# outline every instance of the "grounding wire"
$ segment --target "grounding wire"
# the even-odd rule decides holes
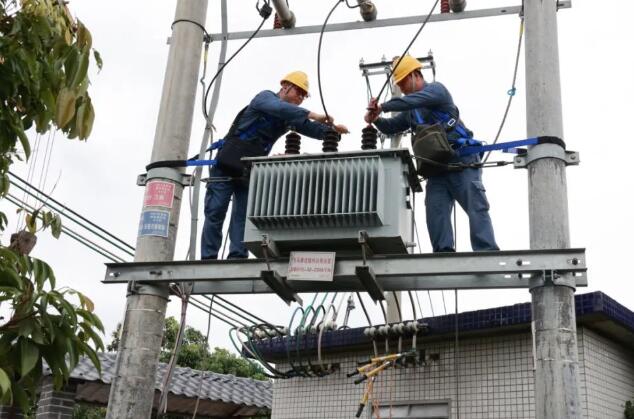
[[[392,291],[393,296],[395,301],[395,305],[396,305],[399,322],[402,322],[403,320],[401,309],[401,307],[398,296],[397,297],[396,291]]]
[[[32,184],[10,171],[9,170],[9,174],[13,177],[19,180],[19,181],[33,189],[43,196],[49,201],[54,203],[58,205],[65,211],[69,212],[83,221],[117,241],[122,245],[134,251],[135,248],[121,239],[84,217],[73,210],[37,188],[35,188]],[[14,185],[16,184],[12,182]]]
[[[280,327],[275,325],[274,325],[259,317],[245,310],[233,303],[225,299],[218,295],[214,294],[215,298],[230,305],[235,308],[240,310],[248,314],[255,319],[261,322],[270,326],[276,327]],[[209,297],[205,296],[205,298],[209,299]]]
[[[62,225],[61,230],[63,233],[104,257],[113,262],[125,262],[125,260],[83,236],[79,233]],[[31,211],[36,211],[32,206],[9,193],[5,196],[7,200],[15,205],[19,208],[25,208]]]
[[[264,361],[262,359],[254,348],[246,345],[239,337],[239,328],[233,327],[229,332],[229,337],[234,347],[241,356],[248,362],[252,365],[257,365],[253,360],[245,355],[243,351],[247,351],[253,358],[257,359],[264,368],[270,371],[274,375],[270,375],[265,372],[264,375],[269,378],[274,378],[283,377],[284,373],[278,371],[274,368]],[[234,332],[240,345],[236,344],[233,334]]]
[[[194,182],[192,187],[193,199],[190,200],[190,212],[191,218],[189,244],[187,259],[193,261],[196,257],[196,248],[198,236],[198,216],[199,212],[198,207],[200,196],[201,181],[203,166],[197,166],[194,170],[192,177]],[[199,156],[203,156],[209,142],[213,142],[213,120],[217,106],[222,78],[222,73],[218,79],[213,92],[211,101],[199,150]],[[220,68],[226,57],[227,43],[227,39],[226,35],[228,31],[227,24],[227,0],[221,0],[220,4],[221,12],[221,26],[223,35],[218,58],[218,68]],[[204,65],[203,74],[199,81],[201,85],[201,97],[205,92],[205,81],[208,56],[208,48],[211,38],[206,38],[203,60]]]
[[[386,311],[383,305],[382,300],[378,300],[378,303],[380,307],[383,314],[385,324],[388,324],[388,319]]]
[[[216,296],[217,302],[216,300],[216,305],[224,309],[255,325],[259,324],[250,318],[230,308],[227,304],[222,304],[227,302],[226,300],[222,299],[218,296]],[[272,328],[277,331],[279,327],[257,317],[245,310],[240,308],[233,304],[229,303],[229,305],[235,307],[244,313],[262,322],[261,324],[265,325]],[[203,297],[211,301],[210,297],[204,295]]]
[[[232,327],[236,327],[244,323],[239,322],[227,315],[216,310],[212,310],[208,309],[204,302],[200,301],[193,297],[190,297],[190,304],[195,307]]]
[[[203,114],[206,120],[208,119],[207,106],[208,97],[211,87],[218,76],[222,73],[224,69],[246,46],[257,34],[261,29],[267,19],[268,19],[269,15],[265,15],[257,28],[250,36],[226,62],[219,68],[207,87],[207,89],[203,97]],[[268,7],[269,3],[269,0],[265,0],[264,2]]]
[[[414,221],[415,233],[419,251],[419,253],[422,253],[422,251],[420,239],[417,225],[416,220],[414,217]],[[433,318],[435,316],[434,311],[431,295],[430,291],[428,290],[427,289],[428,300],[429,300],[431,312]],[[421,311],[421,318],[422,316],[422,309]]]
[[[133,257],[135,253],[123,247],[119,244],[112,241],[106,237],[95,231],[73,218],[64,213],[64,209],[60,209],[54,205],[52,205],[47,201],[43,201],[34,194],[22,186],[18,184],[11,180],[10,183],[27,194],[42,202],[43,206],[45,206],[53,210],[62,214],[66,218],[91,233],[107,242],[128,255]]]
[[[329,118],[325,103],[323,96],[321,81],[321,50],[323,37],[326,25],[331,16],[335,10],[343,0],[336,0],[336,2],[328,14],[324,22],[320,31],[317,54],[317,67],[318,89],[321,102],[327,121],[329,120]]]
[[[408,291],[408,293],[411,304],[413,315],[413,319],[415,320],[417,319],[416,312],[416,308],[413,296],[411,291]]]
[[[367,311],[364,303],[359,292],[355,292],[368,322],[369,326],[372,327],[373,325],[369,315]]]
[[[510,109],[511,104],[516,92],[516,82],[519,64],[520,55],[523,36],[524,30],[524,24],[523,11],[520,15],[520,26],[519,37],[516,54],[514,71],[513,76],[511,89],[507,92],[509,97],[507,103],[503,117],[494,140],[492,144],[496,144],[500,136],[502,130],[504,126]],[[491,151],[489,151],[483,160],[483,163],[486,163],[490,155]],[[522,6],[523,9],[523,3]]]
[[[440,0],[435,0],[435,1],[430,11],[427,15],[422,24],[404,51],[401,55],[396,63],[392,68],[387,76],[386,80],[383,85],[376,98],[378,100],[381,96],[387,85],[390,84],[390,79],[395,68],[397,68],[400,63],[422,31],[428,22],[432,14],[436,8]]]

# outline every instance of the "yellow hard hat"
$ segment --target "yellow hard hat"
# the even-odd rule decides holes
[[[422,64],[415,58],[410,55],[405,55],[399,63],[400,57],[395,58],[392,65],[393,67],[393,73],[392,73],[395,83],[398,83],[412,72],[422,68]],[[398,66],[395,65],[398,63]]]
[[[305,91],[307,94],[309,91],[309,85],[308,78],[307,74],[302,71],[293,71],[281,79],[280,83],[285,82],[289,82]]]

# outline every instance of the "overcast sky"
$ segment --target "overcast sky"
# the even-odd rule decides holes
[[[631,136],[627,122],[632,114],[634,59],[630,52],[634,31],[630,21],[634,8],[632,2],[620,2],[616,10],[599,1],[585,0],[559,12],[559,43],[565,140],[569,149],[581,152],[581,165],[567,169],[571,247],[586,247],[590,287],[577,290],[582,293],[600,290],[634,311],[634,279],[627,269],[634,223],[633,178],[627,167]],[[68,6],[92,31],[94,44],[104,59],[104,69],[98,74],[93,70],[91,91],[97,115],[92,135],[86,143],[66,140],[60,133],[54,137],[48,174],[40,180],[44,152],[34,163],[34,182],[49,192],[59,177],[54,197],[134,245],[144,190],[134,183],[149,162],[168,50],[166,43],[177,1],[72,0]],[[467,125],[482,139],[493,139],[500,123],[511,82],[519,25],[517,15],[429,24],[410,51],[418,57],[433,49],[438,68],[437,79],[449,88]],[[367,89],[357,66],[361,57],[369,62],[400,54],[419,27],[411,26],[328,33],[324,36],[322,56],[322,84],[328,111],[352,130],[343,140],[340,149],[359,149]],[[226,69],[214,126],[224,135],[236,113],[261,89],[277,90],[280,77],[291,70],[306,70],[312,82],[312,96],[302,105],[311,110],[322,112],[317,89],[317,34],[254,40]],[[102,284],[107,260],[64,236],[57,241],[42,233],[32,255],[52,263],[60,285],[74,287],[92,297],[109,335],[124,314],[125,286]],[[502,249],[528,249],[527,172],[507,167],[486,170],[484,176],[498,243]],[[530,301],[528,290],[460,292],[459,311],[464,311]],[[230,299],[271,321],[287,324],[292,311],[274,296],[235,296]],[[524,56],[522,52],[515,99],[501,140],[525,139]],[[381,18],[426,14],[434,2],[430,0],[375,0]],[[299,26],[321,24],[334,1],[290,0]],[[229,30],[253,30],[259,22],[252,0],[230,0]],[[185,259],[190,214],[188,205],[182,207],[176,259]],[[198,92],[189,154],[197,153],[204,130]],[[205,27],[212,33],[220,31],[220,1],[211,0]],[[470,251],[467,219],[458,211],[458,251]],[[210,345],[230,347],[225,326],[214,320]],[[339,6],[331,22],[359,21],[358,11]],[[430,251],[422,203],[417,216],[423,252]],[[470,1],[468,9],[518,4],[512,1]],[[204,331],[207,316],[191,309],[188,323]],[[432,292],[434,314],[444,313],[442,293]],[[215,69],[220,43],[210,45],[210,69]],[[302,145],[303,151],[320,151],[319,144],[306,138]],[[445,293],[446,311],[454,311],[454,291]],[[353,324],[364,325],[360,308],[351,314]],[[0,206],[15,222],[14,207],[4,201]],[[426,294],[420,294],[425,316],[432,313]],[[174,299],[169,306],[169,314],[177,315],[181,304]],[[13,170],[26,176],[29,167],[17,162]],[[1,240],[6,245],[16,226],[14,221]],[[229,43],[229,54],[236,50],[242,41]],[[378,322],[380,311],[374,306],[371,313]],[[380,88],[382,80],[373,79],[374,89]],[[40,140],[42,151],[47,143],[47,135]],[[281,140],[272,153],[283,151]],[[509,155],[497,154],[494,158],[509,159]]]

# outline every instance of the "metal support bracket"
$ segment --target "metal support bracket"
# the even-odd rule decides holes
[[[382,286],[377,281],[375,273],[370,266],[367,266],[367,259],[373,256],[374,253],[369,245],[369,237],[366,231],[362,230],[358,232],[358,241],[361,247],[363,265],[355,267],[355,274],[360,281],[363,287],[371,297],[375,303],[380,300],[384,300],[385,299]]]
[[[361,266],[355,266],[355,273],[362,285],[368,293],[375,303],[380,300],[385,300],[384,291],[382,287],[378,282],[375,274],[371,267],[366,265]]]
[[[366,230],[362,230],[358,232],[358,242],[361,246],[363,265],[366,265],[367,259],[372,257],[375,254],[369,244],[369,237]]]
[[[127,287],[127,296],[134,295],[149,295],[159,297],[168,300],[170,292],[167,284],[157,284],[159,283],[151,284],[139,283],[135,281],[129,281]]]
[[[521,168],[526,168],[534,161],[544,158],[555,158],[563,161],[567,166],[574,165],[579,165],[580,161],[580,157],[578,152],[565,150],[559,146],[554,144],[542,144],[533,147],[525,154],[516,156],[514,159],[514,168],[518,169]]]
[[[533,278],[529,281],[529,289],[532,289],[545,286],[566,286],[576,290],[577,286],[575,275],[573,274],[562,273],[554,270],[544,270],[540,276]]]
[[[281,299],[285,301],[287,305],[290,305],[293,301],[297,302],[300,306],[303,305],[303,301],[291,287],[287,284],[286,280],[279,275],[276,271],[270,270],[261,271],[261,278]]]
[[[171,180],[175,182],[180,184],[185,187],[193,185],[194,181],[193,176],[188,174],[182,173],[178,170],[173,168],[167,168],[164,167],[160,168],[156,168],[152,169],[145,174],[137,175],[137,186],[144,186],[152,179],[164,179]]]

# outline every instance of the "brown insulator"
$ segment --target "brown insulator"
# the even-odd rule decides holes
[[[362,142],[361,149],[364,150],[377,149],[377,142],[378,132],[373,126],[369,125],[362,129]]]
[[[329,130],[324,136],[322,143],[322,152],[338,152],[338,143],[340,140],[340,134],[333,130]]]
[[[274,16],[273,27],[273,29],[280,29],[282,28],[282,24],[278,14],[277,15],[277,11]]]
[[[295,132],[291,132],[286,135],[285,148],[285,154],[300,154],[300,142],[301,138],[300,135]]]
[[[441,0],[441,13],[449,13],[450,11],[450,7],[449,0]]]

